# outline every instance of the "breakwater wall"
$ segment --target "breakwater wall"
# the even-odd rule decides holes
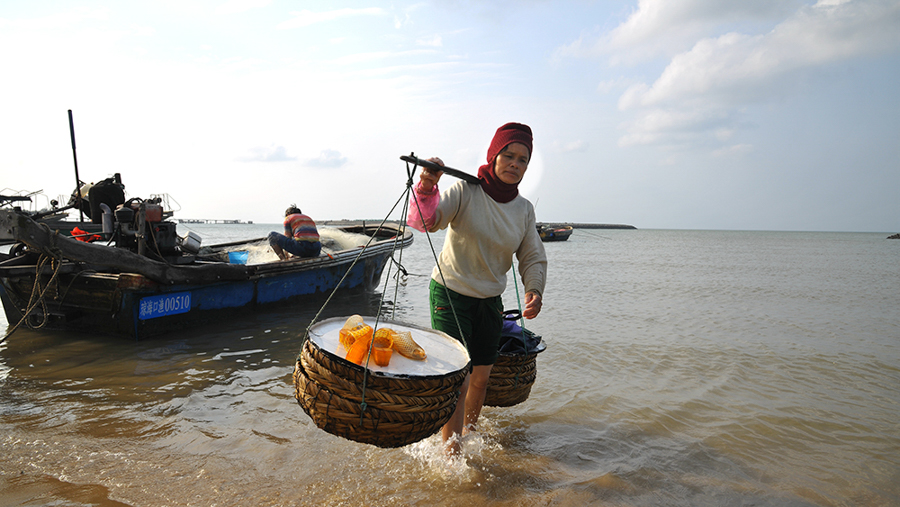
[[[620,224],[590,223],[560,222],[538,222],[537,225],[542,226],[558,227],[565,226],[570,226],[574,228],[589,229],[637,229],[634,225]]]
[[[180,224],[194,224],[198,223],[207,224],[253,224],[253,221],[242,221],[238,219],[194,219],[172,218],[173,221]]]

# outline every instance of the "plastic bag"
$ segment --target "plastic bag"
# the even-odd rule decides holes
[[[541,341],[541,337],[522,327],[518,324],[521,314],[519,310],[509,310],[504,312],[500,343],[499,344],[498,351],[503,354],[514,355],[524,355],[532,353],[536,351]]]

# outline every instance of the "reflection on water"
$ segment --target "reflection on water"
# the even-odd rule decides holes
[[[541,317],[528,324],[549,343],[538,359],[538,379],[527,402],[511,408],[486,408],[478,433],[466,437],[463,460],[445,460],[437,436],[400,449],[377,449],[318,430],[294,400],[291,374],[302,334],[324,303],[283,306],[141,342],[98,336],[19,330],[0,349],[0,498],[3,505],[503,505],[642,505],[879,506],[900,504],[900,429],[896,420],[900,371],[897,272],[900,253],[865,235],[726,233],[678,231],[607,231],[599,238],[576,231],[567,243],[546,244],[552,272]],[[428,325],[427,286],[431,252],[420,234],[402,261],[409,274],[395,290],[392,279],[376,293],[349,292],[330,302],[318,319],[396,309],[398,319]],[[512,307],[513,283],[503,300]]]

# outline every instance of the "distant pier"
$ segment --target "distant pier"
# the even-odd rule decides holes
[[[193,219],[173,218],[173,220],[180,224],[253,224],[253,221],[247,221],[223,219]]]
[[[589,223],[558,222],[537,222],[537,225],[542,226],[559,227],[566,226],[570,226],[574,228],[589,229],[623,229],[632,230],[637,229],[634,225],[620,224]]]

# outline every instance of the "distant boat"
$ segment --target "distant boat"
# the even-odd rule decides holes
[[[573,232],[573,227],[566,225],[562,226],[538,225],[537,227],[540,237],[543,242],[547,242],[566,241]]]
[[[316,258],[293,258],[287,261],[269,260],[266,237],[200,248],[200,237],[191,232],[183,238],[175,234],[176,223],[165,220],[160,205],[148,201],[132,207],[118,207],[113,232],[104,232],[77,240],[54,231],[21,212],[0,209],[0,239],[15,242],[8,255],[0,253],[0,297],[10,325],[64,329],[141,338],[233,316],[240,310],[301,297],[328,294],[336,288],[375,288],[386,265],[394,252],[413,243],[411,230],[391,224],[320,228],[324,252]],[[266,260],[254,260],[257,252]],[[346,241],[342,233],[352,234]]]

